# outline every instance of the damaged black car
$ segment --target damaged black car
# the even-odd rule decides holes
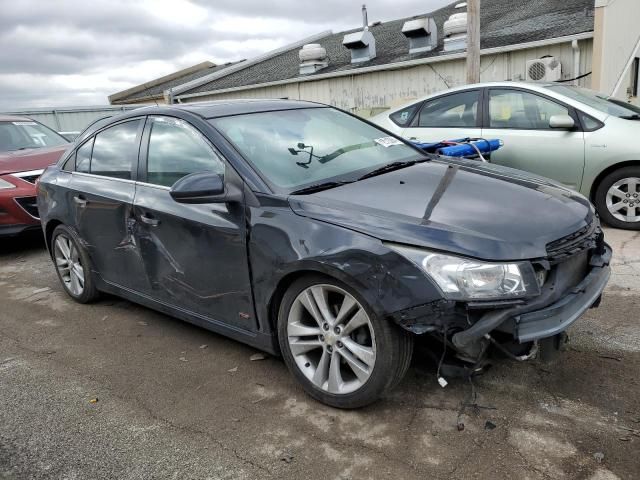
[[[519,359],[530,358],[540,346],[558,345],[568,327],[588,309],[597,306],[610,274],[611,250],[604,240],[594,208],[585,197],[551,181],[486,163],[427,154],[406,141],[341,110],[310,102],[281,100],[239,100],[188,105],[142,108],[98,122],[85,131],[58,164],[47,169],[38,182],[38,205],[48,248],[64,290],[81,304],[95,300],[101,292],[112,293],[280,356],[310,396],[335,407],[356,408],[374,401],[401,381],[410,363],[415,339],[430,336],[471,367],[481,364],[493,348]]]

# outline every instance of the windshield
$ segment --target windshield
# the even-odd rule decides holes
[[[35,148],[52,147],[66,144],[68,141],[47,127],[34,121],[10,121],[6,122],[0,122],[0,151],[14,151]]]
[[[638,109],[631,106],[626,106],[623,102],[610,99],[605,95],[589,89],[579,87],[575,87],[563,85],[552,85],[545,87],[580,102],[607,114],[619,117],[626,117],[638,115]]]
[[[302,186],[331,181],[354,180],[368,171],[389,163],[406,161],[419,157],[420,153],[377,128],[347,114],[331,108],[312,108],[248,114],[212,119],[211,123],[220,130],[269,182],[280,189],[297,190]]]

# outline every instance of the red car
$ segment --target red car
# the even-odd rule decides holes
[[[39,218],[36,200],[36,181],[44,169],[57,161],[69,146],[68,140],[42,124],[25,117],[7,116],[0,116],[0,236],[15,235],[32,228],[40,228]]]

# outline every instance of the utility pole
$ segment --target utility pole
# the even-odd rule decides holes
[[[467,56],[466,60],[467,76],[467,84],[480,83],[480,0],[467,0]]]

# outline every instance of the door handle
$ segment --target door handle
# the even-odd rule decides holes
[[[80,207],[84,207],[87,205],[88,201],[82,195],[78,195],[73,197],[73,201]]]
[[[145,213],[140,216],[140,219],[142,222],[151,226],[156,226],[160,224],[160,220],[159,220],[155,218],[151,215],[147,213]]]

